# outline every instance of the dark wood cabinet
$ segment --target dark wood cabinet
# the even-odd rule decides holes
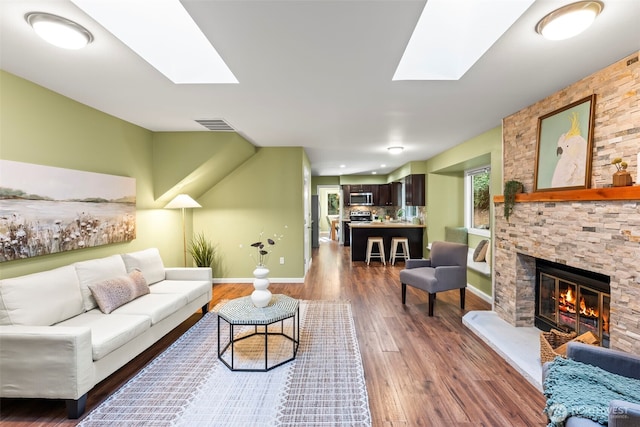
[[[370,192],[374,192],[376,189],[377,185],[373,184],[352,184],[348,185],[343,185],[343,189],[346,187],[348,187],[349,192],[353,193]]]
[[[378,195],[379,195],[377,199],[374,198],[375,204],[379,206],[401,206],[401,182],[393,182],[388,184],[382,184],[378,186]]]
[[[342,185],[343,197],[343,206],[350,206],[350,199],[349,195],[351,192],[351,186],[349,185]]]
[[[389,184],[380,184],[378,190],[378,198],[374,199],[374,203],[379,206],[388,206],[390,202],[391,198],[391,188]]]
[[[413,174],[405,177],[405,204],[408,206],[425,206],[425,174]]]
[[[401,206],[402,204],[402,183],[400,182],[393,182],[388,185],[391,187],[391,196],[390,205],[393,206]]]

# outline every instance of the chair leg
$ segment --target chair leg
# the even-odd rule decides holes
[[[428,316],[432,317],[433,316],[435,297],[435,293],[429,293],[428,312]]]
[[[406,289],[407,285],[404,283],[402,283],[401,286],[402,290],[401,295],[402,293],[402,304],[404,305],[406,302]]]
[[[464,309],[465,305],[465,294],[466,288],[460,288],[460,301],[461,309]]]

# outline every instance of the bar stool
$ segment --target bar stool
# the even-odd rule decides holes
[[[408,239],[407,237],[393,237],[391,241],[391,261],[392,265],[396,265],[395,264],[396,257],[403,258],[405,262],[410,258]],[[402,253],[397,253],[397,246],[400,244],[402,248]]]
[[[381,237],[368,237],[367,242],[366,261],[368,266],[372,257],[376,257],[380,259],[386,267],[385,252],[383,238]],[[372,252],[374,243],[378,245],[378,252]]]

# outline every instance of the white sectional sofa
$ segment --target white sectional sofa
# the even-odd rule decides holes
[[[84,411],[88,391],[177,326],[199,309],[206,314],[212,295],[212,273],[210,268],[165,268],[157,248],[85,261],[43,272],[0,280],[0,397],[65,399],[69,418],[78,418]],[[104,291],[110,292],[112,283],[120,283],[119,291],[105,299]],[[142,290],[143,296],[125,295],[133,285]],[[103,292],[96,301],[90,287]],[[104,305],[109,314],[102,311]]]

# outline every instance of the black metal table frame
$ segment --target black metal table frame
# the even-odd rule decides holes
[[[232,371],[249,372],[266,372],[294,360],[296,357],[300,340],[300,326],[299,305],[291,316],[268,323],[261,324],[251,323],[237,323],[231,322],[221,316],[218,316],[218,359]],[[264,335],[264,349],[265,365],[264,369],[252,368],[238,368],[234,366],[234,344],[238,342],[257,335]],[[272,366],[268,366],[268,338],[270,335],[275,336],[282,336],[291,341],[293,346],[293,352],[292,357]],[[235,339],[234,326],[254,326],[254,332]],[[221,348],[221,319],[225,321],[229,326],[229,340],[223,348]],[[293,331],[291,337],[284,332],[284,322],[290,319],[292,320]],[[269,332],[268,327],[280,321],[280,332]],[[231,349],[231,362],[230,364],[222,357],[230,347]],[[258,326],[264,326],[264,332],[258,331]]]

